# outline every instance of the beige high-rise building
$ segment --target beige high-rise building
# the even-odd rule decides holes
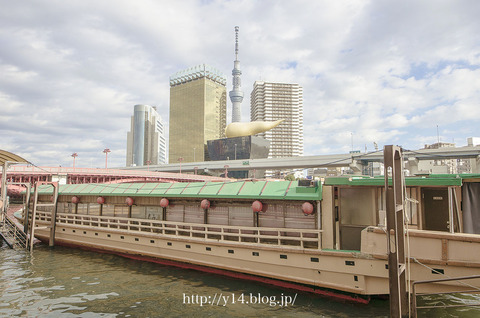
[[[205,161],[205,149],[208,140],[223,138],[226,125],[226,105],[227,101],[226,84],[226,77],[213,67],[203,64],[178,72],[170,77],[170,108],[169,131],[169,163],[176,163],[180,160],[184,162],[198,162]]]
[[[298,84],[276,83],[260,81],[256,81],[251,95],[251,121],[274,121],[284,119],[284,122],[275,128],[258,135],[270,141],[270,147],[269,158],[291,157],[303,155],[303,88]]]

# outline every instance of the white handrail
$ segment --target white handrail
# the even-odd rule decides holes
[[[284,246],[299,246],[303,248],[321,249],[321,230],[286,228],[251,227],[224,225],[193,223],[188,223],[142,219],[136,219],[121,217],[116,217],[85,215],[64,213],[57,213],[57,222],[61,224],[70,224],[76,226],[106,228],[115,231],[122,231],[150,233],[162,236],[168,236],[189,237],[195,239],[209,240],[227,242],[237,242]],[[37,216],[39,222],[50,222],[50,212],[38,211]],[[311,246],[306,246],[305,243],[310,243]]]

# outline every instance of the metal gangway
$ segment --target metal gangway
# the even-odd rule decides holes
[[[19,248],[28,249],[29,241],[27,233],[27,228],[25,225],[23,229],[15,222],[15,220],[8,215],[8,200],[6,200],[6,187],[10,184],[23,185],[26,189],[26,193],[23,204],[22,214],[25,214],[25,211],[28,211],[29,201],[30,201],[31,185],[30,183],[7,183],[5,179],[4,186],[5,184],[5,190],[2,194],[2,209],[0,209],[0,236],[6,243],[10,248],[15,249]]]
[[[28,247],[28,238],[24,231],[20,228],[17,225],[7,214],[2,212],[2,216],[0,218],[0,235],[6,243],[10,248],[14,248],[27,249]]]
[[[32,210],[30,213],[30,207],[31,185],[28,183],[20,183],[26,187],[26,192],[23,210],[22,209],[23,225],[23,229],[15,223],[15,222],[7,213],[6,207],[3,207],[3,211],[0,212],[0,235],[10,248],[21,248],[29,250],[32,252],[35,239],[35,231],[38,229],[50,228],[50,236],[49,245],[53,247],[55,236],[56,210],[59,186],[57,182],[39,181],[35,183]],[[36,226],[36,218],[38,207],[51,207],[53,211],[52,215],[53,215],[51,224],[48,226]],[[38,189],[40,185],[49,185],[53,187],[52,203],[40,203],[39,200]]]

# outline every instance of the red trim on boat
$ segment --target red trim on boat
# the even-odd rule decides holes
[[[263,277],[220,269],[205,266],[153,257],[130,254],[83,246],[57,241],[56,244],[62,246],[78,248],[107,254],[113,254],[132,259],[141,261],[145,261],[186,269],[190,269],[225,276],[238,279],[253,281],[288,289],[317,294],[323,297],[331,298],[336,300],[360,304],[368,304],[370,301],[370,297],[363,298],[352,294],[346,294],[329,290],[288,282],[270,278]]]

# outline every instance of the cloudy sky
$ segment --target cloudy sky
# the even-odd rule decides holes
[[[304,125],[305,155],[345,153],[353,149],[372,151],[374,141],[382,148],[384,144],[396,144],[408,149],[418,149],[437,140],[437,125],[440,140],[464,146],[467,138],[480,136],[480,2],[476,0],[351,1],[247,0],[224,1],[102,0],[28,0],[22,1],[0,0],[0,149],[16,153],[35,164],[43,166],[72,166],[72,152],[78,152],[77,167],[104,167],[103,148],[110,148],[109,166],[125,166],[126,137],[135,103],[155,105],[166,124],[169,116],[169,77],[177,71],[203,63],[216,67],[227,76],[227,91],[231,90],[231,73],[234,57],[234,26],[240,26],[240,58],[242,69],[242,88],[246,96],[242,108],[243,121],[249,121],[249,96],[255,80],[299,83],[304,89]]]

